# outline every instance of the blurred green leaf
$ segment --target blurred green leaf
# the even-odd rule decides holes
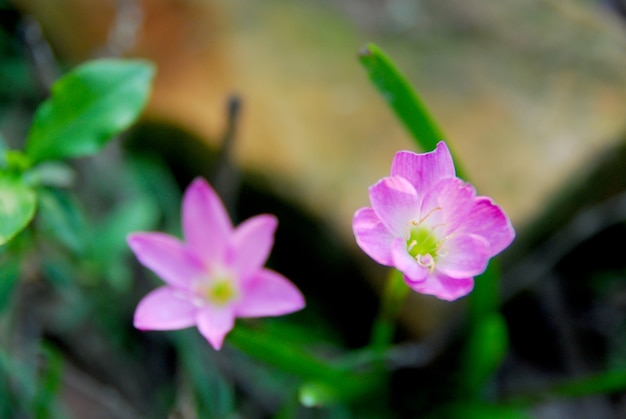
[[[56,161],[51,161],[49,162],[44,162],[32,168],[24,173],[25,181],[31,185],[52,186],[62,188],[68,188],[74,184],[76,175],[75,171],[68,165],[62,162]]]
[[[381,301],[381,306],[373,327],[370,346],[381,352],[385,351],[393,340],[397,318],[410,289],[405,283],[403,273],[395,269],[389,271]]]
[[[493,312],[499,310],[500,300],[500,271],[498,259],[496,258],[490,261],[485,272],[475,278],[475,285],[473,291],[468,297],[468,322],[471,324],[476,324],[480,322],[484,316],[488,315]]]
[[[56,405],[56,396],[59,390],[61,381],[63,360],[59,352],[49,345],[42,345],[41,351],[43,356],[41,358],[45,361],[40,374],[37,386],[37,390],[33,402],[33,409],[37,419],[55,418],[59,417]]]
[[[613,370],[563,381],[548,387],[534,388],[527,392],[507,398],[507,403],[517,405],[530,405],[544,401],[559,398],[574,398],[602,394],[607,394],[623,393],[626,389],[626,370]]]
[[[448,405],[438,410],[433,414],[428,416],[429,419],[517,419],[531,419],[530,415],[522,409],[514,407],[489,404],[477,402],[463,402]]]
[[[272,336],[266,333],[259,333],[253,329],[239,324],[227,335],[227,341],[252,357],[289,373],[304,380],[304,384],[299,395],[301,402],[314,404],[315,403],[323,404],[349,401],[363,396],[371,392],[382,384],[382,379],[380,375],[367,372],[358,373],[340,368],[307,352],[301,348],[277,336]]]
[[[124,255],[131,252],[126,242],[126,236],[133,231],[143,231],[152,229],[156,225],[159,214],[158,207],[155,202],[147,197],[138,196],[134,199],[119,206],[112,211],[104,222],[94,230],[90,248],[90,256],[96,263],[101,272],[115,289],[122,291],[128,290],[131,284],[131,274],[123,259]]]
[[[0,172],[0,245],[4,244],[25,228],[34,216],[36,207],[36,196],[34,190],[25,184],[21,177],[4,172]]]
[[[39,195],[39,214],[38,221],[41,221],[41,227],[52,235],[70,250],[77,254],[83,254],[86,246],[86,236],[87,226],[81,206],[75,196],[64,190],[41,188]]]
[[[195,398],[196,415],[203,418],[223,418],[232,416],[235,409],[234,401],[235,397],[233,385],[222,373],[217,365],[217,361],[206,349],[207,343],[194,332],[188,330],[176,332],[172,335],[184,373],[188,376]]]
[[[445,140],[445,136],[432,117],[417,93],[410,84],[407,79],[388,56],[375,44],[368,44],[359,51],[359,60],[366,70],[370,79],[375,86],[411,135],[418,148],[424,151],[430,151],[434,150],[438,142]],[[467,178],[460,162],[455,159],[456,175],[463,179]],[[455,155],[449,142],[447,144],[453,156]]]
[[[373,44],[368,44],[359,52],[359,60],[367,71],[370,79],[413,137],[419,148],[428,151],[433,150],[438,142],[444,139],[444,136],[425,106],[407,80],[390,59],[379,47]]]
[[[2,265],[0,269],[0,313],[3,312],[11,300],[12,295],[19,278],[19,265],[20,261],[15,259],[2,260]]]
[[[506,323],[503,317],[496,311],[482,317],[480,321],[473,325],[468,339],[466,345],[463,363],[460,378],[462,381],[462,386],[460,389],[463,397],[479,391],[487,380],[492,376],[501,363],[508,349],[508,332]]]
[[[41,161],[89,155],[99,151],[110,139],[130,126],[140,114],[147,101],[154,72],[154,68],[148,61],[103,59],[93,61],[78,67],[57,81],[52,88],[52,96],[37,109],[26,143],[26,154],[36,163]]]
[[[176,235],[180,235],[180,205],[182,198],[180,190],[172,173],[163,159],[155,155],[146,155],[135,153],[131,153],[129,157],[128,164],[133,180],[137,185],[140,191],[156,203],[161,212],[162,220],[164,225],[163,230]]]

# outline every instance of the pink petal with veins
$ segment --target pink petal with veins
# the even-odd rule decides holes
[[[472,291],[474,284],[473,278],[454,279],[441,275],[429,275],[425,281],[416,283],[406,281],[407,285],[412,289],[417,292],[429,295],[433,295],[443,300],[452,301],[464,296],[468,294]]]
[[[478,197],[472,209],[458,230],[461,233],[469,233],[479,235],[485,238],[488,242],[490,247],[489,256],[492,257],[500,252],[510,245],[515,237],[515,232],[509,219],[504,212],[498,205],[494,204],[490,198],[484,197]]]
[[[391,176],[399,176],[408,180],[414,187],[418,194],[423,195],[433,186],[442,179],[446,178],[455,177],[455,170],[452,158],[447,146],[444,142],[439,142],[433,152],[419,154],[409,151],[401,151],[396,154],[393,160],[391,170]]]
[[[390,266],[394,265],[391,253],[391,244],[394,239],[393,236],[382,223],[372,208],[366,207],[358,210],[355,214],[353,220],[353,230],[357,243],[362,250],[377,262],[383,265]]]
[[[438,256],[436,263],[436,270],[444,275],[454,278],[462,278],[473,277],[480,274],[485,271],[489,258],[489,245],[486,239],[480,236],[474,235],[456,235],[446,241],[442,250],[444,254]]]
[[[413,187],[406,179],[399,177],[388,177],[382,179],[369,189],[370,199],[372,207],[378,217],[390,233],[395,237],[402,237],[406,236],[409,224],[411,220],[419,216],[419,210],[420,200]]]

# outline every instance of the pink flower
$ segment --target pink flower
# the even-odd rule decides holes
[[[200,332],[216,350],[220,349],[227,333],[233,328],[236,317],[279,316],[302,309],[305,304],[303,296],[295,286],[280,274],[263,267],[273,246],[277,218],[271,215],[258,215],[247,220],[235,228],[217,194],[205,180],[198,178],[186,189],[182,206],[182,224],[185,242],[159,232],[129,234],[127,242],[141,263],[153,271],[165,281],[166,285],[151,292],[141,300],[134,314],[134,326],[143,330],[174,330],[197,325]]]
[[[382,179],[369,188],[371,207],[360,208],[353,217],[353,229],[357,243],[365,253],[380,264],[394,267],[401,271],[408,286],[417,292],[433,295],[445,300],[453,300],[468,294],[473,289],[474,281],[473,277],[482,273],[486,269],[489,259],[503,250],[511,243],[515,235],[512,225],[503,210],[487,197],[477,196],[473,186],[456,177],[454,165],[449,150],[444,142],[440,142],[433,152],[420,154],[402,150],[395,155],[391,169],[391,176]]]

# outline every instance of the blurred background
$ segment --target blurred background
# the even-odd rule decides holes
[[[71,250],[40,249],[45,258],[33,255],[4,308],[1,323],[5,355],[60,366],[48,390],[56,414],[79,418],[186,417],[347,417],[421,417],[443,397],[452,366],[446,361],[459,335],[466,302],[448,303],[412,294],[402,311],[388,399],[374,407],[337,406],[307,409],[285,402],[291,398],[289,374],[276,374],[228,346],[216,354],[193,334],[140,333],[131,328],[132,313],[139,298],[159,283],[135,263],[122,241],[125,232],[138,229],[177,230],[180,192],[197,175],[205,176],[218,188],[236,222],[263,211],[278,215],[280,223],[270,265],[290,278],[307,295],[307,310],[266,324],[281,330],[293,330],[294,338],[321,355],[361,347],[368,341],[385,270],[359,252],[351,232],[352,213],[368,203],[367,187],[388,173],[394,152],[415,146],[369,82],[356,57],[361,46],[372,41],[386,50],[420,93],[481,195],[489,195],[509,213],[519,238],[502,256],[502,308],[509,330],[509,348],[503,363],[482,392],[491,401],[528,393],[561,380],[626,369],[626,101],[626,4],[621,0],[511,0],[504,2],[448,0],[348,0],[247,2],[242,0],[0,0],[0,133],[12,147],[21,147],[35,108],[48,94],[52,81],[77,64],[97,57],[138,57],[153,61],[158,68],[152,96],[141,122],[97,157],[74,161],[80,205],[56,198],[35,222]],[[626,418],[626,378],[619,376],[613,388],[585,398],[532,396],[531,418]],[[2,389],[14,407],[43,389],[15,386],[15,373],[6,361]],[[309,325],[308,336],[297,336],[297,325]],[[32,346],[43,341],[50,347],[41,354]],[[27,418],[19,407],[3,411]]]

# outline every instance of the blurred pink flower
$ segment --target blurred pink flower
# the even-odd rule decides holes
[[[134,326],[143,330],[173,330],[197,325],[200,332],[216,350],[220,349],[227,333],[233,328],[236,317],[279,316],[302,309],[305,304],[303,296],[295,286],[280,274],[263,267],[273,246],[277,219],[271,215],[259,215],[251,218],[234,228],[218,195],[204,179],[198,178],[189,186],[184,195],[182,206],[182,224],[185,243],[167,234],[155,232],[141,232],[129,234],[127,242],[141,263],[153,271],[165,281],[166,285],[151,292],[141,300],[134,314]]]
[[[432,295],[445,300],[454,300],[470,293],[474,285],[473,277],[482,273],[486,269],[489,259],[507,247],[514,240],[515,233],[509,219],[500,207],[495,204],[487,197],[477,196],[473,186],[456,177],[451,155],[445,143],[441,141],[433,152],[420,154],[402,150],[395,155],[391,169],[391,176],[382,179],[369,188],[371,207],[360,208],[353,217],[353,229],[357,243],[365,253],[380,264],[394,267],[401,271],[408,286],[418,292]]]

